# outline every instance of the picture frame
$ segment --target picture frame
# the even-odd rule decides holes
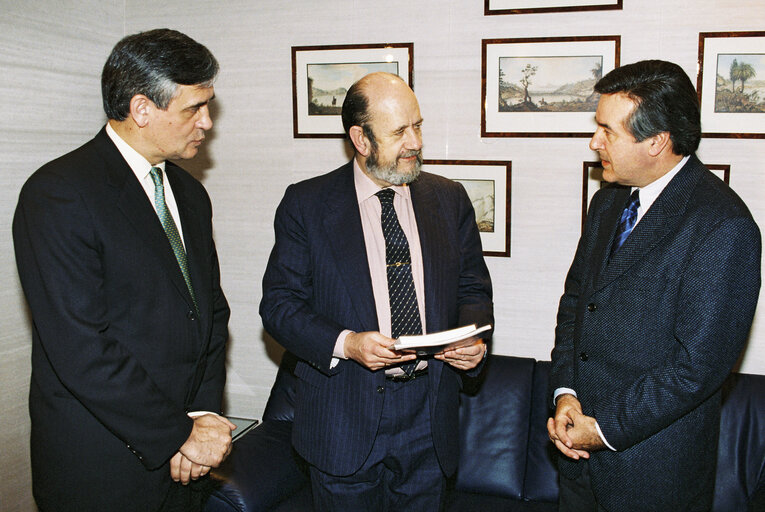
[[[750,31],[748,32],[700,32],[699,39],[697,90],[701,109],[702,137],[719,138],[765,138],[765,31]]]
[[[583,161],[582,203],[582,232],[583,232],[589,205],[595,192],[607,184],[602,178],[603,169],[600,161]],[[707,168],[720,178],[726,185],[730,185],[730,164],[704,164]]]
[[[475,209],[484,255],[489,256],[510,257],[511,211],[511,173],[512,163],[508,161],[466,160],[432,160],[424,159],[422,168],[424,171],[439,175],[461,183],[465,188]]]
[[[293,117],[293,138],[341,138],[345,137],[340,112],[346,91],[353,83],[366,74],[377,71],[387,71],[399,75],[413,89],[413,52],[414,44],[410,43],[351,44],[341,45],[305,46],[293,46],[291,50],[292,69]]]
[[[598,79],[620,65],[620,35],[535,38],[482,39],[482,66],[481,137],[591,137],[595,129],[594,115],[599,96],[592,90]]]
[[[537,0],[533,1],[529,0],[485,0],[484,11],[484,15],[502,15],[563,12],[609,10],[622,10],[622,0]]]

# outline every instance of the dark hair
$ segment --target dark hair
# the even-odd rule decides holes
[[[376,140],[369,124],[371,117],[371,113],[369,110],[369,101],[364,89],[365,82],[362,78],[355,82],[349,89],[346,94],[341,111],[341,117],[345,133],[350,138],[350,128],[353,126],[359,126],[363,129],[365,136],[370,139],[372,146],[376,148]]]
[[[128,117],[131,98],[137,94],[145,94],[159,109],[166,109],[176,92],[178,85],[192,85],[211,86],[219,70],[218,62],[209,50],[204,46],[182,33],[171,29],[156,29],[125,37],[115,45],[103,68],[101,82],[104,109],[108,118],[121,121]]]
[[[689,78],[680,66],[670,62],[658,60],[645,60],[614,69],[598,81],[595,86],[595,91],[601,94],[624,93],[636,103],[636,107],[626,122],[626,129],[640,142],[661,132],[669,132],[674,154],[691,155],[698,147],[701,135],[700,116],[697,93]]]

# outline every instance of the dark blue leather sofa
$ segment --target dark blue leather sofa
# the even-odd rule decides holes
[[[537,511],[556,511],[558,489],[554,450],[547,437],[545,424],[548,416],[547,381],[550,363],[526,358],[492,355],[479,378],[466,383],[461,403],[461,456],[457,475],[450,483],[446,511],[472,512]],[[291,448],[290,441],[293,399],[294,359],[286,353],[264,412],[263,423],[236,442],[232,454],[214,474],[220,482],[205,508],[209,512],[298,512],[311,510],[310,490],[304,464]],[[765,375],[731,374],[724,387],[714,512],[765,512]]]

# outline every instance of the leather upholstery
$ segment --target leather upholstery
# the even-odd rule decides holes
[[[479,379],[466,381],[460,405],[460,453],[458,473],[451,486],[447,501],[447,511],[555,511],[558,491],[555,455],[547,437],[545,424],[550,406],[547,386],[550,363],[526,358],[492,355]],[[290,447],[290,429],[294,359],[286,354],[264,412],[264,423],[236,442],[232,455],[216,473],[223,481],[208,503],[207,512],[311,511],[310,489],[303,465]],[[714,512],[755,511],[765,500],[765,375],[731,374],[724,386]]]

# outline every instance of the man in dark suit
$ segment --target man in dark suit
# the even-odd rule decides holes
[[[33,320],[32,371],[30,399],[33,493],[41,511],[119,511],[194,510],[200,508],[203,493],[187,485],[220,463],[230,450],[232,424],[219,415],[225,378],[225,348],[229,308],[220,286],[218,261],[212,235],[210,199],[200,183],[168,160],[193,158],[211,124],[208,107],[219,65],[208,49],[179,32],[159,29],[126,37],[114,47],[102,71],[102,93],[108,124],[87,144],[43,166],[28,179],[21,192],[12,227],[18,268]]]
[[[549,437],[564,456],[560,458],[561,511],[708,511],[712,503],[721,400],[720,387],[746,345],[760,287],[761,240],[759,230],[741,199],[693,156],[700,139],[700,120],[697,97],[693,85],[680,67],[665,61],[643,61],[613,70],[594,86],[601,95],[595,118],[598,126],[589,146],[600,154],[604,180],[617,184],[600,189],[594,196],[559,307],[550,383],[557,409],[548,422]]]
[[[420,171],[422,118],[413,91],[398,77],[384,72],[365,76],[350,88],[342,108],[343,124],[356,152],[353,161],[330,173],[289,186],[275,216],[275,243],[264,278],[260,311],[267,331],[300,359],[295,370],[298,380],[292,443],[309,464],[316,510],[439,510],[446,475],[454,472],[458,457],[457,406],[462,372],[478,370],[487,350],[483,339],[415,363],[413,354],[392,350],[394,338],[401,334],[435,332],[467,324],[493,322],[490,279],[483,257],[473,209],[465,190],[455,182]]]

